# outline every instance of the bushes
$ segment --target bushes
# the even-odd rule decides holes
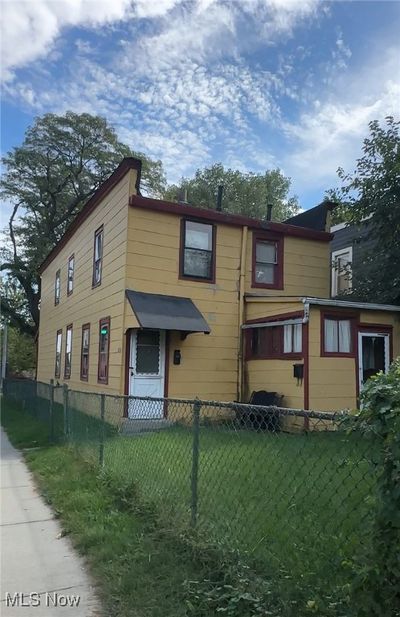
[[[356,609],[356,617],[400,617],[400,357],[392,365],[388,374],[381,373],[371,378],[364,387],[361,396],[362,410],[359,415],[357,424],[363,433],[376,435],[381,441],[379,468],[375,517],[371,533],[371,552],[363,557],[355,566],[355,577],[352,589],[352,604]]]

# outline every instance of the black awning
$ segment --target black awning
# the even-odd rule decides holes
[[[132,290],[126,290],[126,296],[139,323],[142,328],[182,331],[188,333],[199,332],[210,333],[210,328],[203,316],[191,299],[187,298],[165,295],[140,292]]]

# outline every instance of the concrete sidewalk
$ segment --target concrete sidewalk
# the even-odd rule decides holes
[[[1,429],[1,592],[0,613],[2,617],[37,616],[51,617],[61,615],[68,615],[76,617],[93,617],[101,615],[99,603],[83,562],[76,554],[67,538],[59,536],[61,529],[51,509],[46,505],[36,489],[32,477],[23,460],[21,453],[12,447],[5,433]],[[78,606],[69,605],[74,596],[80,598]],[[14,606],[11,605],[10,597],[14,600]],[[13,596],[18,592],[20,597]]]

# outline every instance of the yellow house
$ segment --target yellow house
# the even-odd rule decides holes
[[[87,203],[41,266],[41,298],[37,380],[66,382],[74,390],[157,397],[192,398],[225,401],[248,401],[251,391],[262,390],[280,393],[285,407],[332,410],[356,406],[360,385],[374,371],[387,368],[392,357],[400,353],[400,307],[343,302],[330,299],[330,232],[267,221],[143,197],[140,193],[141,162],[127,157]],[[154,406],[155,413],[164,413],[163,406]]]

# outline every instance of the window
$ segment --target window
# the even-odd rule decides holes
[[[71,371],[72,349],[72,330],[73,326],[71,324],[67,326],[66,333],[65,361],[64,370],[64,378],[69,379],[71,375]]]
[[[207,281],[211,281],[215,280],[215,228],[212,224],[199,223],[194,221],[182,220],[181,244],[180,267],[180,276]]]
[[[57,270],[55,277],[55,305],[58,305],[60,301],[61,284],[60,279],[60,270]]]
[[[253,359],[286,358],[301,357],[302,351],[302,324],[288,324],[288,325],[254,328],[248,329],[248,357]]]
[[[284,326],[284,346],[283,350],[284,354],[289,353],[302,353],[302,324],[288,324]]]
[[[348,247],[346,248],[332,252],[332,287],[331,291],[333,297],[347,292],[352,288],[352,247]]]
[[[95,232],[94,243],[93,269],[92,284],[94,287],[101,284],[102,272],[102,265],[104,233],[103,226]]]
[[[62,330],[58,330],[56,336],[56,346],[55,367],[55,378],[59,378],[61,374],[61,365],[62,343]]]
[[[348,318],[344,319],[329,316],[323,318],[323,355],[352,355],[353,351],[352,346],[352,320]]]
[[[144,330],[137,330],[136,353],[136,374],[149,374],[158,375],[160,372],[160,331]]]
[[[110,333],[110,318],[105,318],[100,320],[99,325],[99,347],[98,370],[98,382],[106,384],[108,383],[108,371],[109,355]]]
[[[73,291],[74,277],[74,255],[71,255],[68,261],[67,282],[67,295],[71,295]]]
[[[279,289],[283,289],[283,237],[268,235],[259,235],[255,234],[253,237],[253,261],[252,286],[257,287]]]
[[[82,332],[81,355],[81,361],[80,376],[81,380],[88,381],[89,367],[89,356],[90,334],[90,324],[84,324],[82,327]]]

